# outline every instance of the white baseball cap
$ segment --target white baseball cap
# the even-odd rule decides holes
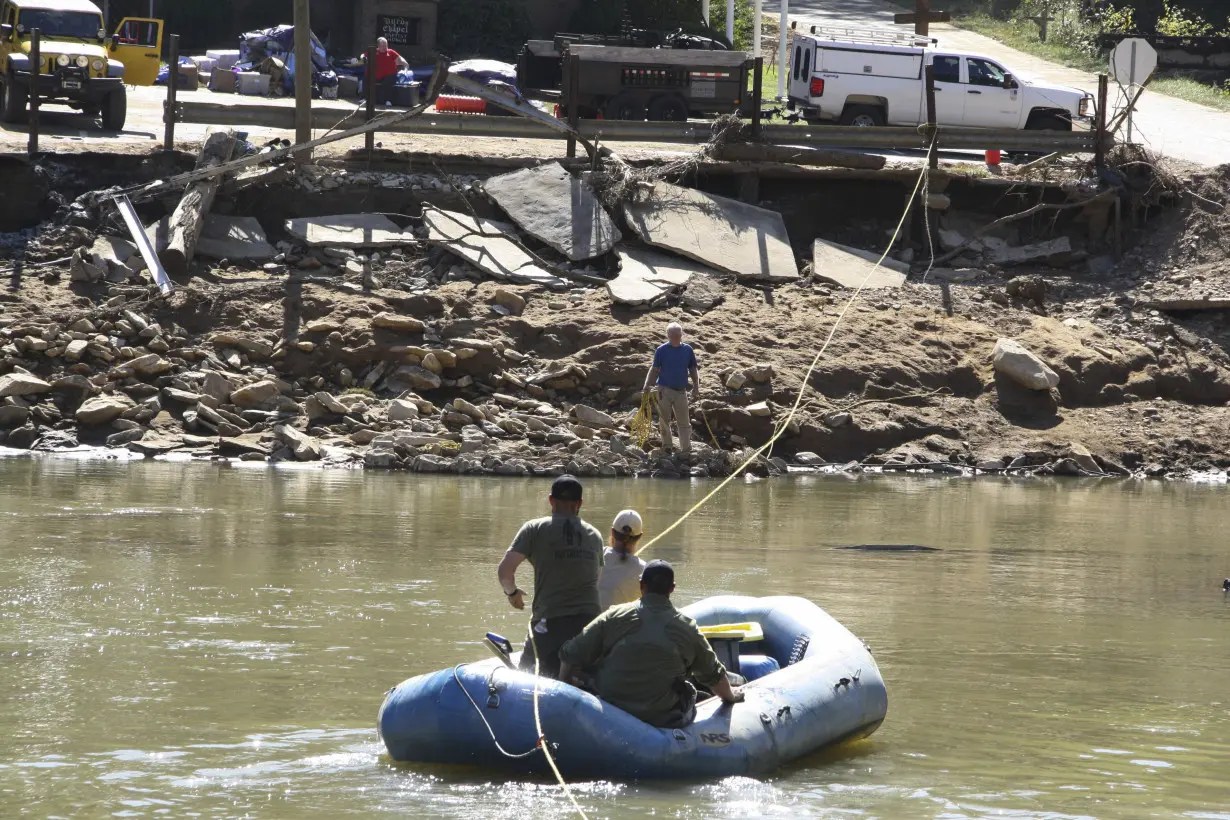
[[[638,536],[643,534],[643,524],[641,516],[635,510],[623,510],[616,516],[612,525],[612,530],[627,535],[631,535]]]

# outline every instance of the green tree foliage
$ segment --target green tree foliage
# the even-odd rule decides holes
[[[683,29],[692,33],[703,29],[700,0],[584,0],[572,18],[571,29],[579,33],[606,34],[619,34],[626,14],[631,27],[666,32]]]
[[[476,57],[514,61],[518,52],[531,33],[530,22],[525,4],[516,0],[448,0],[439,4],[437,46],[439,51],[454,60]]]

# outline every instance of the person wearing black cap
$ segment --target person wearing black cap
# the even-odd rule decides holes
[[[652,725],[664,728],[681,728],[695,720],[697,691],[687,678],[709,688],[726,703],[742,702],[743,692],[730,686],[726,671],[694,620],[676,610],[669,597],[675,588],[673,567],[663,560],[653,560],[646,565],[640,579],[641,600],[608,609],[560,649],[560,680],[570,681],[575,669],[594,669],[593,687],[600,698]]]
[[[577,635],[600,612],[598,580],[603,561],[603,540],[600,532],[579,517],[583,496],[582,485],[576,478],[566,475],[555,479],[548,499],[552,512],[551,516],[528,521],[522,526],[498,567],[498,579],[512,607],[519,610],[525,609],[524,592],[516,586],[516,570],[527,559],[534,569],[531,629],[534,634],[526,640],[520,663],[521,668],[531,671],[535,669],[535,645],[541,656],[539,671],[543,676],[558,677],[559,667],[558,651],[564,642]]]

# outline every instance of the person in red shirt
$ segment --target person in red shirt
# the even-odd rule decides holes
[[[409,67],[407,61],[396,51],[390,48],[387,39],[382,37],[378,39],[375,60],[375,100],[377,104],[391,105],[391,99],[399,69]]]

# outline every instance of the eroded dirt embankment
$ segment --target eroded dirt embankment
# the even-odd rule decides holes
[[[724,474],[783,421],[815,356],[851,293],[805,271],[799,283],[757,288],[720,278],[682,288],[648,311],[617,305],[592,280],[562,292],[491,282],[447,253],[419,245],[365,254],[305,248],[278,230],[281,218],[308,210],[331,212],[341,201],[399,213],[412,226],[421,202],[459,200],[455,180],[421,172],[359,190],[314,171],[308,178],[219,201],[221,210],[260,216],[280,254],[266,265],[200,261],[171,297],[158,298],[142,272],[110,270],[102,282],[75,281],[67,265],[31,266],[65,257],[116,227],[72,210],[78,191],[43,195],[39,217],[80,225],[37,228],[7,237],[6,255],[23,263],[0,300],[0,444],[20,448],[102,443],[143,453],[325,461],[417,470],[525,474],[568,470],[585,475]],[[1165,473],[1230,467],[1230,359],[1223,348],[1230,336],[1222,311],[1168,311],[1162,298],[1175,289],[1220,292],[1226,268],[1228,168],[1182,183],[1195,192],[1165,212],[1142,213],[1143,227],[1120,262],[1098,247],[1081,248],[1060,267],[999,268],[971,249],[948,262],[962,273],[912,278],[901,290],[866,291],[851,308],[811,379],[801,409],[759,472],[822,462],[956,471],[972,469],[1074,474]],[[703,391],[692,417],[698,456],[689,465],[630,439],[629,428],[652,352],[672,319],[681,319],[700,356]],[[799,255],[814,235],[872,249],[896,220],[890,208],[853,207],[844,221],[821,191],[763,185],[762,204],[784,210]],[[992,355],[999,338],[1015,338],[1059,377],[1054,390],[1029,390],[993,367]],[[168,172],[185,161],[162,159],[123,169],[125,179]],[[1024,244],[1055,228],[1030,221],[1010,240]],[[898,253],[925,259],[927,243],[906,241]],[[946,223],[955,231],[972,218],[958,209]],[[14,386],[30,377],[43,386],[27,393]],[[1070,222],[1058,228],[1078,237],[1086,227]],[[597,265],[587,273],[597,281],[611,273]],[[825,207],[804,210],[819,195]]]

